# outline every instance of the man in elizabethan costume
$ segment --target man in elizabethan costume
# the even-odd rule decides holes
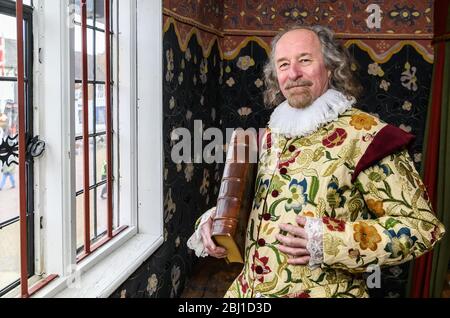
[[[360,86],[353,78],[349,54],[343,46],[337,43],[332,32],[325,27],[310,27],[295,27],[276,36],[273,42],[270,59],[265,69],[266,84],[265,101],[269,106],[276,106],[263,138],[264,146],[260,153],[254,200],[246,236],[245,259],[244,268],[228,290],[226,297],[368,297],[366,282],[362,278],[362,273],[369,272],[370,266],[393,266],[409,261],[426,253],[444,236],[445,228],[434,215],[424,186],[406,149],[414,137],[356,108]],[[226,257],[226,250],[215,245],[211,238],[213,208],[203,214],[197,223],[195,232],[187,243],[200,256]]]

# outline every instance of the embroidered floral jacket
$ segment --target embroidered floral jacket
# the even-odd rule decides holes
[[[366,285],[361,275],[372,265],[387,266],[399,264],[420,256],[431,249],[444,233],[443,225],[433,215],[425,188],[405,148],[412,136],[395,127],[385,124],[375,117],[352,107],[332,122],[306,137],[288,139],[267,129],[260,154],[255,197],[247,232],[244,268],[227,292],[226,297],[368,297]],[[280,233],[279,224],[284,223],[296,224],[295,219],[298,215],[313,218],[320,218],[323,222],[323,263],[318,267],[287,265],[287,256],[279,251],[275,234]]]

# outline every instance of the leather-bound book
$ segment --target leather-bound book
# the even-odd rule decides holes
[[[245,239],[249,215],[252,205],[254,194],[254,185],[257,167],[257,136],[249,131],[238,130],[233,133],[227,152],[227,157],[216,207],[216,211],[213,223],[212,236],[217,244],[227,249],[228,253],[226,260],[230,263],[244,263],[244,255]]]

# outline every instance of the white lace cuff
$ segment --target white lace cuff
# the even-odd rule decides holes
[[[309,265],[311,267],[315,267],[323,263],[323,223],[322,219],[314,218],[306,218],[307,220],[304,228],[307,234],[308,238],[307,247],[306,247],[310,254],[310,258]]]
[[[202,225],[206,223],[209,219],[209,218],[213,218],[215,214],[215,206],[207,211],[202,215],[201,220],[197,228],[197,229],[189,239],[188,238],[187,244],[188,248],[194,250],[197,257],[207,257],[208,255],[206,251],[202,241],[201,230]]]

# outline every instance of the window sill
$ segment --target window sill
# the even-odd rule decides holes
[[[75,276],[62,278],[55,281],[34,295],[33,298],[107,298],[137,270],[156,250],[163,243],[163,238],[159,236],[143,234],[136,234],[119,248],[87,270],[83,270],[84,264],[80,265],[80,269],[81,275],[78,275],[77,280],[71,283],[75,287],[70,287],[69,279]]]

